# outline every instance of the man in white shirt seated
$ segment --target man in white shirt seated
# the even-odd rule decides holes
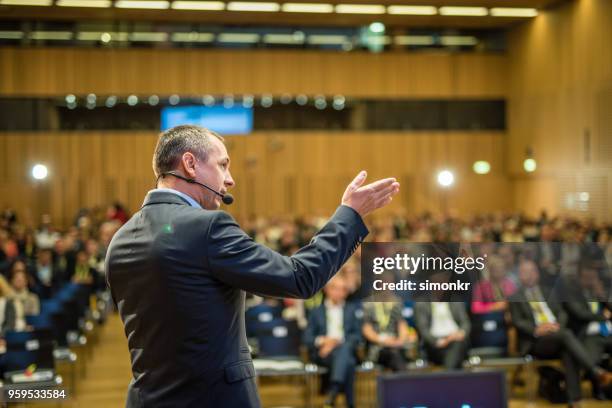
[[[415,307],[415,320],[419,335],[423,338],[429,360],[442,365],[447,369],[460,369],[467,352],[467,341],[471,327],[465,304],[461,302],[416,302]]]
[[[337,275],[324,287],[325,300],[321,305],[311,311],[304,335],[304,342],[308,348],[311,360],[318,364],[329,368],[330,376],[330,384],[325,406],[333,406],[337,395],[343,390],[346,397],[347,405],[352,408],[354,404],[353,390],[354,374],[356,363],[355,352],[361,337],[361,312],[356,305],[345,301],[348,294],[347,286],[343,277]]]

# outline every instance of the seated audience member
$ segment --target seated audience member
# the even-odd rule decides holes
[[[40,303],[37,295],[29,291],[29,287],[28,275],[26,271],[26,264],[22,261],[15,261],[11,270],[11,283],[14,294],[13,297],[15,303],[19,303],[24,316],[38,315],[40,312]]]
[[[91,286],[94,284],[94,280],[96,273],[94,269],[90,265],[89,260],[89,256],[85,250],[81,250],[77,252],[75,265],[74,268],[74,272],[71,277],[71,281],[74,283]]]
[[[346,302],[347,292],[346,283],[341,276],[336,275],[324,288],[325,302],[311,312],[308,320],[308,324],[304,334],[304,341],[309,350],[312,361],[320,365],[328,367],[330,372],[330,385],[325,405],[333,406],[335,399],[339,392],[344,391],[348,407],[354,407],[353,385],[356,362],[355,355],[356,349],[361,338],[361,321],[359,317],[359,310],[355,304]]]
[[[560,355],[563,362],[566,376],[568,400],[572,408],[580,406],[581,393],[580,386],[580,368],[585,369],[589,375],[597,379],[602,387],[612,383],[612,374],[598,367],[590,357],[583,346],[570,330],[566,328],[567,316],[558,303],[547,301],[539,285],[539,271],[536,264],[530,260],[522,260],[519,266],[519,278],[522,288],[511,298],[510,309],[513,323],[519,333],[519,350],[524,354],[530,354],[538,358],[554,358]]]
[[[58,278],[52,259],[52,250],[45,248],[39,250],[35,267],[34,278],[36,282],[35,289],[40,298],[46,299],[51,297]]]
[[[600,366],[606,362],[602,361],[604,353],[612,354],[612,303],[606,301],[606,292],[600,276],[597,265],[587,264],[580,264],[577,283],[573,280],[569,282],[567,296],[568,303],[564,303],[569,316],[569,324],[593,362]],[[605,397],[597,381],[592,377],[594,396],[600,400]]]
[[[14,331],[18,329],[17,324],[17,313],[15,303],[12,298],[13,292],[10,286],[4,277],[0,275],[0,337],[4,338],[4,334],[8,331]],[[25,328],[25,321],[23,325]]]
[[[488,257],[486,264],[489,275],[488,279],[484,279],[477,283],[474,289],[471,309],[473,314],[482,314],[500,311],[506,311],[508,307],[507,299],[516,291],[516,287],[514,283],[510,278],[506,276],[505,263],[501,257],[494,255]]]
[[[409,327],[402,314],[403,304],[398,300],[395,302],[369,302],[364,304],[364,322],[362,330],[364,337],[369,342],[368,353],[368,359],[376,362],[390,369],[395,372],[404,370],[406,366],[406,348],[415,343],[417,339],[416,332]]]
[[[471,327],[464,303],[458,302],[416,302],[415,307],[415,321],[419,335],[423,338],[429,359],[437,364],[441,364],[447,369],[460,369],[467,352],[467,341]]]

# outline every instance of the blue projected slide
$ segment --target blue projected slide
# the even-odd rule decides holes
[[[212,130],[223,135],[228,135],[247,134],[252,132],[253,124],[253,109],[240,106],[228,108],[221,106],[205,107],[207,106],[178,106],[176,107],[163,107],[161,113],[161,127],[162,131],[166,130],[175,126],[188,124],[201,126]]]

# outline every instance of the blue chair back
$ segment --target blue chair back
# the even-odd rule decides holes
[[[472,314],[471,346],[475,348],[486,347],[497,347],[507,349],[508,344],[507,327],[505,320],[503,311],[497,311],[493,312],[480,314]]]

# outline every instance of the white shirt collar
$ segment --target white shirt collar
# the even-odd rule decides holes
[[[157,192],[167,192],[175,194],[183,198],[184,199],[193,207],[202,209],[201,205],[191,197],[188,195],[184,193],[174,189],[168,188],[158,188],[156,189],[151,190],[147,193],[149,194]]]

